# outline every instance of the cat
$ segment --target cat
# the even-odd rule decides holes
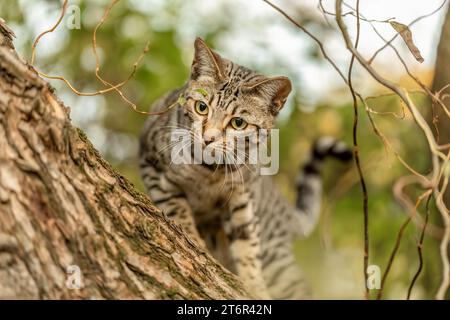
[[[183,163],[175,165],[173,156],[176,143],[173,139],[174,130],[183,129],[204,149],[211,148],[215,151],[223,151],[229,137],[256,132],[260,129],[271,129],[291,90],[291,81],[286,77],[267,77],[224,58],[209,48],[201,38],[197,38],[194,45],[195,51],[190,76],[184,86],[169,93],[154,103],[150,111],[162,111],[162,115],[149,117],[144,126],[140,140],[140,165],[142,178],[151,199],[168,217],[177,223],[201,246],[208,249],[222,264],[239,276],[253,294],[264,299],[299,299],[311,297],[310,289],[296,263],[292,250],[293,240],[298,236],[309,236],[319,219],[322,186],[320,174],[324,158],[330,156],[346,161],[352,159],[352,152],[344,143],[332,138],[320,138],[313,146],[310,157],[302,167],[297,185],[297,199],[295,208],[283,198],[269,175],[260,175],[260,164],[243,161],[228,163],[207,163],[201,160],[196,164]],[[245,147],[244,159],[249,159],[249,148]],[[261,143],[257,137],[255,144]]]

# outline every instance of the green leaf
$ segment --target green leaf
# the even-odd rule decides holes
[[[179,98],[178,99],[178,103],[182,106],[186,103],[186,99],[183,94],[180,94]]]
[[[208,96],[208,92],[204,89],[200,88],[195,90],[194,91],[199,93],[203,95],[204,97]]]

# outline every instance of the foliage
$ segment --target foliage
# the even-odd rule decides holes
[[[161,18],[155,11],[147,12],[135,1],[121,1],[112,11],[110,17],[96,36],[100,52],[102,76],[112,83],[119,83],[126,78],[146,42],[150,40],[150,50],[143,60],[134,78],[124,87],[124,93],[143,110],[147,109],[155,99],[174,88],[181,86],[188,76],[192,47],[180,40],[179,26],[170,24],[157,28]],[[298,241],[297,250],[300,264],[311,281],[317,298],[359,298],[363,296],[362,253],[363,242],[362,231],[363,225],[361,193],[355,168],[332,162],[326,164],[324,207],[321,227],[311,238]],[[138,135],[146,117],[132,111],[114,92],[94,97],[77,97],[61,83],[51,81],[71,109],[74,122],[82,128],[106,158],[121,172],[143,190],[138,171],[137,153]],[[401,224],[405,221],[407,213],[393,198],[392,187],[397,178],[407,173],[405,169],[374,133],[365,113],[361,112],[359,132],[362,166],[368,183],[371,244],[371,264],[377,264],[384,270]],[[343,87],[341,92],[325,92],[328,103],[315,106],[312,113],[303,104],[307,91],[290,98],[290,102],[279,123],[281,143],[280,148],[281,171],[276,179],[286,196],[294,200],[294,178],[313,140],[322,135],[333,135],[351,143],[353,111],[349,95],[346,102],[334,102],[334,97],[349,92]],[[105,1],[83,1],[79,3],[83,14],[81,30],[61,30],[56,47],[46,48],[46,40],[42,40],[43,54],[38,50],[36,64],[54,74],[62,74],[82,90],[97,90],[101,87],[94,74],[95,63],[91,50],[92,33],[106,5]],[[402,120],[390,115],[374,115],[375,120],[398,152],[417,170],[425,173],[430,164],[424,137],[413,129],[413,120],[407,113]],[[405,298],[407,289],[418,264],[416,244],[421,230],[412,223],[408,227],[387,283],[385,298]],[[1,1],[0,14],[18,34],[18,48],[26,58],[30,56],[31,43],[38,31],[31,28],[28,10],[34,8],[30,1]],[[418,298],[433,298],[440,278],[438,241],[426,236],[424,248],[424,269],[412,296]],[[371,100],[371,105],[378,113],[402,109],[400,102],[391,96]],[[219,22],[217,28],[204,30],[202,36],[213,46],[232,27]],[[259,71],[270,74],[277,70],[287,69],[281,60],[270,64],[258,65]],[[56,18],[60,2],[39,1]],[[165,14],[177,18],[178,0],[164,6]],[[308,48],[308,59],[319,64],[320,55]],[[307,22],[319,29],[324,26],[309,17]],[[438,224],[439,218],[432,207],[432,223]],[[244,60],[252,60],[255,52],[241,52],[248,56]],[[427,102],[421,95],[413,95],[417,102]],[[420,214],[424,214],[424,204],[419,209]],[[297,89],[303,86],[297,79]]]

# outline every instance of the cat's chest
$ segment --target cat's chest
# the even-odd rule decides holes
[[[184,192],[191,208],[194,214],[200,218],[208,219],[208,216],[216,216],[228,212],[229,203],[232,201],[233,195],[239,188],[240,181],[234,176],[232,180],[230,175],[225,175],[220,172],[203,168],[200,166],[189,166],[185,168],[179,167],[174,170],[171,175]]]
[[[207,220],[211,219],[216,216],[226,214],[228,211],[228,205],[233,192],[229,187],[227,183],[223,181],[217,181],[205,178],[195,185],[195,189],[189,186],[185,191],[189,204],[198,220],[206,219]]]

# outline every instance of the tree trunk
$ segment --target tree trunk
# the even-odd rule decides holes
[[[446,14],[443,25],[437,50],[437,54],[435,66],[435,72],[432,87],[433,92],[439,91],[447,85],[450,84],[450,7],[449,7]],[[438,139],[439,144],[446,144],[450,143],[450,120],[448,117],[439,105],[435,104],[434,109],[434,115],[437,120],[435,133],[436,139]],[[447,188],[444,200],[447,206],[450,207],[450,188]],[[450,110],[450,98],[448,98],[443,100],[446,108]],[[445,89],[442,94],[450,93],[450,88]],[[432,113],[429,116],[429,122],[432,123]],[[429,126],[433,128],[434,124]]]
[[[96,299],[173,299],[178,298],[201,299],[234,299],[250,297],[239,280],[191,241],[179,227],[168,221],[164,214],[152,204],[149,198],[135,189],[133,185],[111,167],[92,146],[82,131],[72,126],[69,117],[69,110],[55,95],[49,84],[39,77],[32,67],[18,57],[11,44],[11,33],[0,21],[0,298],[53,299],[91,298]]]

